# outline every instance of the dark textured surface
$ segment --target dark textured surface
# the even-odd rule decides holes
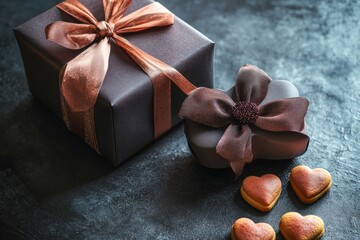
[[[0,239],[227,239],[232,222],[239,217],[248,217],[271,224],[278,233],[278,223],[282,214],[289,211],[297,211],[303,214],[315,214],[323,218],[326,225],[325,239],[360,239],[360,182],[359,177],[360,105],[360,65],[359,32],[360,3],[356,1],[251,1],[183,0],[161,1],[168,8],[216,42],[215,86],[226,90],[233,84],[239,66],[248,63],[257,64],[274,78],[291,80],[310,101],[310,108],[307,118],[311,140],[308,152],[293,161],[257,161],[248,166],[238,180],[232,182],[232,175],[227,171],[215,171],[206,169],[195,163],[187,147],[182,127],[176,128],[160,140],[117,168],[113,167],[65,129],[61,121],[34,100],[28,91],[20,57],[11,29],[57,3],[59,1],[7,1],[1,0],[0,5],[0,174]],[[299,164],[305,164],[311,167],[325,167],[333,176],[333,187],[327,195],[311,206],[302,204],[289,186],[288,177],[291,168]],[[282,179],[283,191],[278,203],[270,213],[261,213],[251,207],[240,197],[239,190],[243,177],[254,174],[259,175],[266,173],[275,173]]]

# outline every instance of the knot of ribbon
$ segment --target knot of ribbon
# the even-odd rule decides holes
[[[110,41],[112,41],[131,57],[151,79],[153,85],[154,95],[154,138],[157,138],[171,127],[171,81],[182,91],[187,95],[196,87],[175,69],[131,44],[120,34],[142,31],[154,27],[173,25],[174,15],[156,1],[125,16],[124,15],[133,0],[102,0],[105,14],[105,21],[98,21],[88,9],[77,0],[67,0],[57,5],[57,7],[80,22],[76,23],[57,21],[47,26],[45,30],[46,38],[66,48],[75,49],[87,48],[75,58],[67,63],[60,71],[60,97],[63,119],[68,128],[82,137],[91,146],[99,152],[95,129],[94,114],[94,107],[107,71],[110,52]]]
[[[110,24],[105,21],[101,21],[96,24],[97,30],[97,34],[102,38],[108,37],[112,37],[114,29],[114,26]]]
[[[235,87],[236,95],[236,101],[220,90],[210,89],[201,87],[195,90],[186,98],[181,107],[179,114],[180,117],[186,119],[214,128],[226,128],[224,133],[216,146],[216,151],[220,156],[229,161],[230,166],[237,175],[240,174],[245,164],[250,163],[253,159],[252,144],[251,138],[253,129],[257,128],[273,132],[301,132],[304,128],[304,120],[309,104],[306,98],[299,97],[279,99],[262,104],[262,102],[266,97],[271,79],[265,72],[253,65],[245,65],[239,71]]]

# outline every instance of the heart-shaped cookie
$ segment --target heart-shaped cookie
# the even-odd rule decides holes
[[[231,236],[232,240],[275,240],[276,235],[274,230],[269,224],[265,223],[259,223],[255,224],[251,219],[245,218],[241,218],[237,220],[236,220],[234,224],[232,225]]]
[[[325,229],[323,220],[319,216],[311,215],[303,216],[298,213],[294,212],[288,212],[281,217],[279,225],[280,230],[281,234],[285,237],[286,240],[315,240],[320,239],[324,235]]]
[[[303,203],[313,203],[325,194],[330,188],[332,183],[332,179],[330,173],[326,170],[321,168],[317,168],[311,169],[306,166],[298,166],[293,168],[290,175],[290,183],[296,194]]]
[[[252,176],[246,177],[243,182],[240,191],[243,198],[251,205],[259,210],[266,212],[271,210],[277,201],[281,193],[282,188],[281,184],[281,180],[275,175],[271,174],[266,174],[260,177]]]

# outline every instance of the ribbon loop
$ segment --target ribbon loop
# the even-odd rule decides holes
[[[201,87],[196,89],[186,98],[181,107],[179,114],[180,118],[189,119],[195,122],[201,123],[208,126],[216,128],[224,127],[232,122],[232,117],[231,113],[234,102],[229,96],[222,92],[217,90]]]
[[[119,19],[122,18],[124,13],[126,12],[132,1],[133,0],[103,0],[103,3],[105,15],[105,20],[112,23],[115,22],[115,19]]]
[[[96,25],[97,21],[95,17],[93,15],[82,3],[77,0],[67,0],[57,5],[57,9],[58,8],[70,15],[79,21],[83,23],[92,24],[92,25]]]
[[[85,47],[92,43],[96,38],[97,34],[96,33],[96,26],[89,24],[82,24],[70,23],[61,21],[57,21],[47,26],[45,30],[47,39],[56,43],[66,48],[73,49],[80,49]]]
[[[308,107],[309,103],[307,99],[300,97],[295,98],[290,98],[273,101],[266,104],[260,107],[259,112],[260,115],[255,124],[257,126],[265,130],[274,131],[291,131],[300,132],[304,127],[304,120]]]
[[[268,89],[268,85],[271,79],[264,71],[252,65],[247,64],[240,68],[237,78],[236,83],[236,89],[237,97],[239,101],[249,101],[259,105],[265,97],[267,93]]]

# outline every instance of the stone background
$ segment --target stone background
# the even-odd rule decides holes
[[[275,228],[279,240],[278,223],[283,213],[296,210],[302,214],[315,214],[323,218],[327,227],[324,239],[360,239],[360,160],[360,105],[360,27],[360,1],[315,1],[279,0],[275,1],[205,0],[159,0],[176,14],[216,42],[215,84],[216,88],[227,89],[232,86],[239,67],[246,63],[256,64],[274,78],[291,80],[299,89],[301,94],[310,100],[310,108],[307,117],[311,140],[307,153],[292,161],[256,161],[246,167],[243,175],[235,181],[228,170],[216,171],[201,167],[194,160],[188,149],[181,125],[141,152],[118,167],[114,167],[105,160],[98,156],[76,137],[67,131],[62,122],[41,105],[35,101],[28,90],[20,55],[11,29],[59,2],[55,0],[10,1],[0,0],[0,219],[0,239],[228,239],[230,226],[238,217],[249,217],[256,221],[268,222]],[[289,186],[288,177],[291,168],[300,164],[328,169],[333,177],[332,191],[313,205],[302,205]],[[278,203],[270,213],[262,213],[252,208],[240,197],[239,190],[243,178],[249,175],[259,175],[273,172],[282,179],[283,191]]]

